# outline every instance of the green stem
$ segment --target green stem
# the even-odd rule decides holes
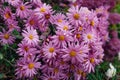
[[[7,47],[14,51],[15,52],[17,51],[8,45]]]
[[[15,66],[8,60],[4,58],[3,60],[10,64],[13,68]]]

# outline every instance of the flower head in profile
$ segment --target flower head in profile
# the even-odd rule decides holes
[[[27,27],[25,31],[24,29],[22,34],[24,38],[23,40],[25,40],[27,44],[34,45],[38,45],[39,39],[39,37],[36,30],[31,27]]]

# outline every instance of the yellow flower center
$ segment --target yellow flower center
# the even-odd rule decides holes
[[[86,77],[86,73],[84,72],[82,72],[82,76],[85,77]]]
[[[58,68],[54,68],[54,73],[58,73],[59,71],[59,69]]]
[[[25,8],[24,6],[20,6],[20,10],[22,11],[26,9]]]
[[[32,34],[30,34],[29,37],[29,39],[33,40],[32,39],[34,38]]]
[[[54,80],[51,78],[47,79],[50,80]]]
[[[52,53],[53,53],[55,49],[52,47],[50,49],[49,47],[49,52]]]
[[[65,39],[64,35],[60,35],[59,38],[60,41],[64,41]]]
[[[76,55],[76,52],[74,50],[70,52],[70,56],[73,57],[77,56]]]
[[[5,15],[5,16],[7,19],[11,17],[11,15],[8,11]]]
[[[79,38],[82,36],[80,34],[76,34],[76,38],[80,39]]]
[[[79,31],[82,31],[83,29],[81,25],[79,28]]]
[[[68,31],[66,30],[68,30],[68,26],[64,26],[63,29],[64,30]]]
[[[77,13],[73,15],[74,19],[78,20],[80,17],[81,16]]]
[[[24,50],[27,52],[29,50],[28,46],[24,46]]]
[[[11,24],[9,28],[11,29],[15,27]]]
[[[61,23],[62,21],[62,19],[59,19],[56,21]]]
[[[28,67],[29,69],[33,69],[34,68],[34,64],[33,63],[29,63]]]
[[[66,63],[62,60],[60,63],[61,63],[62,65]]]
[[[5,34],[4,37],[5,39],[9,39],[10,35],[9,37],[9,34]]]
[[[92,35],[90,34],[88,34],[87,37],[88,39],[92,39]]]
[[[45,14],[45,18],[48,19],[50,18],[50,14]]]
[[[40,8],[40,12],[45,12],[47,10],[44,8]]]
[[[29,59],[33,58],[31,57],[33,56],[29,54],[27,57]]]
[[[33,20],[31,20],[29,21],[30,25],[34,25],[35,23],[35,21]]]
[[[77,6],[77,5],[76,1],[74,4],[73,2],[73,6]]]
[[[95,22],[93,21],[91,21],[90,25],[93,26],[95,25]]]
[[[94,58],[91,58],[90,61],[90,63],[94,63],[95,62]]]
[[[83,72],[83,71],[79,69],[78,71],[77,69],[77,74],[81,75]]]
[[[88,21],[89,20],[86,16],[86,21]]]

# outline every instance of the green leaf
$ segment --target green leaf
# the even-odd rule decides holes
[[[12,33],[15,35],[20,35],[20,33],[16,30],[15,29]]]
[[[0,60],[4,59],[3,58],[3,54],[0,53]]]

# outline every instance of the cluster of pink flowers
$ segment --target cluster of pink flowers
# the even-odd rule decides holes
[[[104,55],[104,51],[102,47],[107,40],[109,40],[108,31],[107,32],[108,26],[109,24],[107,20],[109,15],[107,11],[108,8],[101,6],[103,7],[96,8],[96,10],[90,10],[86,7],[79,7],[79,5],[75,6],[71,6],[65,14],[63,13],[57,13],[57,12],[53,10],[51,6],[45,3],[43,3],[39,0],[32,0],[29,2],[25,2],[25,3],[21,0],[5,0],[10,4],[8,5],[12,5],[15,9],[13,12],[11,7],[6,7],[1,9],[2,13],[0,14],[2,15],[7,27],[2,31],[4,32],[0,32],[0,43],[5,44],[11,44],[15,41],[15,37],[12,35],[12,31],[16,30],[21,34],[23,38],[21,42],[21,43],[18,44],[18,48],[16,52],[20,57],[16,64],[16,75],[18,79],[21,78],[32,78],[36,77],[41,79],[44,80],[67,80],[72,79],[76,80],[85,79],[87,74],[93,72],[96,65],[100,65],[98,64],[103,61],[102,60]]]

